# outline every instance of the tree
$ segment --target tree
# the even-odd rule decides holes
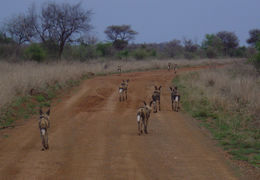
[[[68,43],[76,41],[80,36],[81,34],[85,34],[90,31],[92,27],[90,24],[91,19],[92,11],[82,9],[81,5],[80,3],[73,5],[68,3],[64,3],[58,4],[54,2],[48,2],[42,6],[40,14],[37,14],[33,5],[28,9],[27,13],[22,14],[15,16],[8,20],[5,27],[7,34],[19,44],[22,44],[26,42],[36,40],[37,42],[41,42],[50,50],[57,48],[58,52],[58,56],[61,57],[65,46]]]
[[[214,34],[207,34],[206,33],[205,38],[202,43],[202,49],[204,49],[208,58],[213,58],[217,57],[221,52],[222,54],[223,48],[223,44],[221,39]]]
[[[105,31],[104,31],[107,37],[111,42],[112,40],[113,45],[116,49],[120,49],[121,50],[125,48],[128,44],[129,41],[134,39],[135,35],[137,35],[137,32],[133,30],[132,30],[130,25],[120,25],[122,26],[116,25],[110,25],[112,26],[108,26]]]
[[[8,35],[19,45],[20,45],[26,42],[31,42],[31,40],[35,35],[34,27],[34,23],[30,15],[25,13],[21,13],[21,14],[14,16],[9,19],[5,22],[5,30]]]
[[[98,39],[97,37],[93,35],[86,34],[82,36],[77,40],[81,45],[88,46],[89,46],[97,44],[98,40]]]
[[[50,2],[43,6],[42,9],[41,14],[39,18],[38,17],[38,22],[35,26],[36,31],[37,31],[39,36],[43,43],[53,42],[57,44],[58,48],[58,55],[60,58],[63,52],[64,46],[69,42],[73,42],[78,39],[79,35],[86,32],[90,31],[91,27],[90,23],[92,11],[82,9],[80,3],[75,5],[71,5],[67,3],[59,4],[54,2]]]
[[[256,46],[256,44],[259,40],[260,42],[260,29],[253,29],[249,31],[249,36],[250,36],[248,40],[247,39],[247,43],[251,45]]]
[[[217,33],[217,37],[221,39],[222,43],[223,43],[225,55],[230,55],[232,56],[234,51],[238,46],[239,45],[239,41],[238,38],[234,32],[233,32],[222,31]]]
[[[255,45],[255,47],[257,51],[257,52],[251,59],[252,62],[258,71],[260,72],[260,41],[257,41]]]
[[[184,46],[185,50],[185,51],[193,53],[197,51],[198,47],[199,46],[192,41],[192,40],[184,38],[183,41]]]
[[[98,53],[101,57],[110,56],[112,55],[112,44],[110,43],[99,43],[96,45],[96,49]]]
[[[219,37],[214,34],[207,34],[206,33],[205,38],[202,43],[202,48],[206,49],[210,47],[214,47],[219,50],[221,50],[223,45],[222,42],[222,41]]]
[[[164,49],[169,57],[173,58],[177,56],[180,52],[181,54],[181,52],[183,48],[181,44],[181,42],[182,41],[178,40],[175,39],[165,44]]]
[[[0,44],[6,44],[13,43],[13,40],[12,39],[7,37],[5,33],[0,32]]]

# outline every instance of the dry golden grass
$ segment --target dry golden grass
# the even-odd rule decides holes
[[[195,75],[194,78],[191,78],[186,81],[191,88],[197,88],[201,90],[211,102],[222,107],[227,110],[233,112],[239,112],[259,120],[260,116],[260,77],[259,75],[253,66],[242,63],[234,63],[236,64],[229,65],[223,68],[215,69],[210,69],[202,71]],[[260,121],[258,121],[257,124],[260,125]]]
[[[79,62],[75,62],[63,61],[45,64],[40,64],[32,62],[15,63],[1,62],[0,63],[0,109],[6,104],[10,103],[17,95],[21,96],[28,95],[32,88],[37,89],[44,89],[47,85],[51,85],[56,82],[63,83],[69,80],[76,80],[88,72],[98,73],[102,73],[117,72],[117,66],[121,65],[123,71],[141,70],[148,69],[152,69],[167,68],[168,62],[175,63],[181,66],[193,66],[211,64],[216,64],[229,63],[236,60],[232,59],[219,60],[221,59],[213,60],[203,59],[205,60],[154,60],[132,61],[91,61],[87,63]]]

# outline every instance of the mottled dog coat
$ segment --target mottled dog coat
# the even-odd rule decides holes
[[[40,108],[40,116],[38,124],[39,126],[40,132],[42,143],[42,150],[48,149],[49,148],[48,141],[48,130],[50,127],[50,122],[49,117],[50,113],[50,109],[45,113],[44,114]]]
[[[121,73],[121,66],[119,64],[117,70],[120,75]]]
[[[168,63],[168,67],[167,68],[169,72],[172,66],[172,64],[170,63]]]
[[[178,112],[180,99],[180,96],[177,89],[179,88],[176,87],[174,88],[170,87],[171,92],[171,96],[172,110],[176,111],[177,112]]]
[[[160,105],[160,101],[161,87],[162,87],[161,85],[158,89],[157,86],[155,86],[155,89],[152,96],[154,113],[158,112],[157,111],[157,105],[159,108],[159,112],[161,110]]]
[[[119,88],[119,100],[120,102],[126,100],[127,100],[127,96],[128,86],[128,82],[131,80],[127,79],[129,80],[123,80],[120,85]]]
[[[138,129],[138,133],[140,136],[143,132],[147,134],[148,132],[148,130],[147,129],[150,116],[151,110],[152,110],[151,106],[153,102],[152,100],[150,103],[150,105],[147,105],[145,101],[144,103],[144,107],[140,107],[137,111],[137,119]]]
[[[173,68],[174,70],[175,75],[177,72],[177,64],[174,64]]]

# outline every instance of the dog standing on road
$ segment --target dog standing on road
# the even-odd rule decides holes
[[[42,142],[42,151],[49,149],[48,140],[48,130],[50,127],[50,118],[49,120],[50,113],[50,109],[45,113],[42,112],[42,110],[41,108],[39,112],[40,116],[39,121],[38,123],[40,131],[41,138]]]
[[[148,106],[144,100],[144,107],[140,107],[137,112],[137,116],[138,132],[140,136],[143,132],[146,134],[148,133],[148,130],[147,129],[150,116],[150,114],[152,110],[151,106],[153,102],[153,101],[150,102],[150,106],[149,104]]]

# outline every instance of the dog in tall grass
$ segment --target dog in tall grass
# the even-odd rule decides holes
[[[180,107],[179,108],[180,98],[180,94],[178,92],[178,88],[176,85],[174,88],[170,87],[171,95],[171,100],[172,110],[176,111],[177,113],[178,111]]]
[[[128,78],[127,80],[123,80],[120,85],[119,88],[119,100],[120,102],[126,100],[127,100],[128,86],[128,84],[130,80]]]
[[[157,86],[154,87],[155,89],[152,95],[153,105],[153,112],[156,113],[157,111],[157,106],[160,112],[161,109],[160,106],[160,98],[161,90],[162,86],[157,87]]]
[[[42,109],[41,108],[39,112],[40,116],[39,121],[38,123],[40,131],[41,138],[42,142],[42,151],[49,149],[48,140],[48,130],[50,127],[50,117],[49,119],[50,113],[50,107],[46,113],[43,113]]]
[[[152,110],[151,106],[153,102],[152,100],[148,106],[144,100],[144,106],[139,108],[137,111],[137,118],[138,130],[138,134],[140,135],[144,132],[146,134],[148,134],[148,129],[147,131],[148,125],[148,124],[150,116]]]

